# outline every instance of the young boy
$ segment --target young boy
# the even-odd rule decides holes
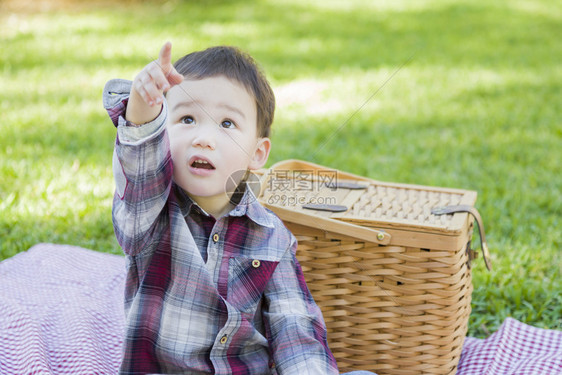
[[[162,47],[158,59],[147,65],[132,81],[112,80],[104,88],[104,105],[118,130],[113,162],[116,185],[113,210],[113,220],[116,237],[127,256],[128,270],[125,297],[127,325],[121,374],[172,373],[201,374],[338,374],[336,363],[327,345],[325,325],[320,311],[307,289],[301,269],[295,257],[296,240],[275,215],[260,205],[249,188],[236,201],[232,200],[227,181],[235,178],[235,185],[241,182],[245,171],[262,168],[267,160],[271,145],[269,134],[275,107],[274,95],[266,79],[249,56],[232,47],[217,47],[189,54],[171,65],[171,43]]]

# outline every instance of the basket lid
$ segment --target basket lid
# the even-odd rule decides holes
[[[261,203],[272,210],[285,221],[306,225],[382,244],[391,244],[448,250],[455,249],[467,242],[468,228],[470,224],[467,212],[442,215],[435,215],[430,211],[437,207],[456,205],[474,205],[477,195],[475,191],[381,182],[300,160],[285,160],[274,165],[268,170],[263,171],[259,199]]]

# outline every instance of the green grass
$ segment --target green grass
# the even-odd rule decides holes
[[[8,258],[40,242],[68,243],[111,253],[121,253],[113,236],[110,213],[112,196],[111,156],[115,132],[101,105],[101,91],[108,78],[130,78],[156,55],[163,41],[172,40],[174,57],[215,44],[236,44],[253,55],[262,65],[274,87],[279,104],[274,125],[273,146],[269,164],[286,158],[300,158],[380,180],[478,190],[477,206],[484,218],[494,265],[492,273],[485,270],[481,260],[475,261],[473,304],[469,335],[482,337],[495,330],[508,315],[541,328],[562,329],[562,220],[562,64],[562,4],[548,1],[401,1],[335,0],[295,1],[169,1],[165,2],[81,3],[66,2],[63,7],[45,0],[46,10],[15,9],[12,2],[0,1],[0,102],[0,259]]]

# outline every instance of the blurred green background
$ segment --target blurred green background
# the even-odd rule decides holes
[[[468,334],[482,338],[495,331],[507,316],[540,327],[562,330],[562,239],[561,232],[562,195],[562,42],[562,2],[513,0],[475,1],[270,0],[148,1],[0,1],[0,259],[8,258],[40,242],[72,244],[119,255],[111,223],[112,179],[111,160],[115,131],[101,104],[101,91],[107,79],[130,78],[156,56],[165,40],[173,42],[173,58],[216,44],[235,44],[250,53],[263,66],[276,93],[278,104],[272,139],[274,145],[268,166],[283,159],[299,158],[384,181],[469,189],[478,191],[477,207],[483,216],[495,269],[487,273],[480,258],[474,264],[473,310]]]

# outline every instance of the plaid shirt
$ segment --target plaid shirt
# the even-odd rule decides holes
[[[104,105],[118,131],[114,155],[114,170],[116,186],[113,209],[113,220],[116,236],[127,257],[128,271],[125,295],[127,325],[121,374],[159,373],[216,374],[338,374],[336,363],[327,345],[325,325],[320,310],[313,300],[295,256],[296,240],[277,217],[258,203],[248,188],[240,203],[228,214],[217,220],[207,214],[172,181],[172,165],[166,128],[167,104],[155,120],[140,127],[129,126],[124,118],[131,82],[123,80],[111,80],[104,89]]]

